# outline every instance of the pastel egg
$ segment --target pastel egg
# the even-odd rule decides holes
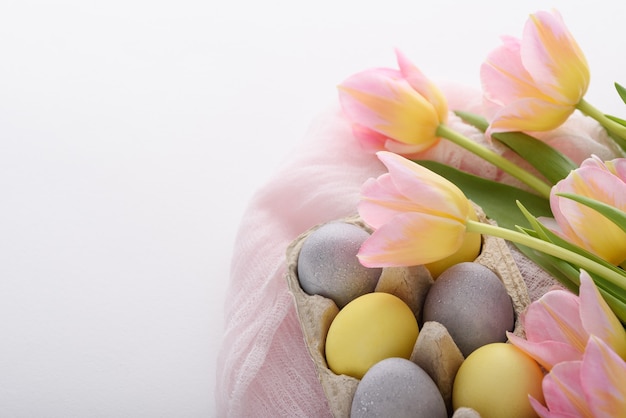
[[[480,264],[471,262],[463,262],[455,265],[444,271],[437,279],[431,287],[426,297],[423,310],[423,321],[435,321],[445,326],[449,333],[460,350],[465,357],[479,347],[489,343],[506,341],[506,331],[513,331],[515,316],[512,301],[500,279],[492,270]]]
[[[417,321],[413,313],[406,303],[396,296],[387,293],[375,292],[358,297],[341,309],[332,322],[328,331],[325,346],[325,353],[328,366],[334,373],[348,375],[359,379],[376,363],[387,358],[394,357],[409,358],[411,354],[418,335],[418,326]]]
[[[470,262],[475,260],[480,253],[481,247],[481,241],[482,239],[480,234],[471,232],[465,232],[461,247],[453,254],[443,259],[432,262],[425,265],[434,279],[438,278],[442,272],[456,264],[463,262]]]
[[[454,409],[465,407],[472,408],[485,418],[507,418],[511,417],[528,418],[537,416],[529,401],[529,395],[540,402],[544,401],[542,387],[543,373],[537,362],[513,345],[506,343],[492,343],[479,348],[469,355],[461,365],[454,380],[452,401]]]
[[[389,417],[400,418],[424,417],[435,418],[447,418],[447,413],[444,401],[436,385],[426,372],[410,360],[402,358],[388,358],[377,363],[370,368],[359,383],[353,397],[350,418],[385,418]]]
[[[361,265],[356,255],[364,241],[369,237],[369,233],[356,225],[343,222],[332,222],[322,226],[310,234],[305,240],[299,254],[297,270],[301,288],[310,295],[316,294],[332,299],[340,309],[355,298],[364,294],[373,292],[382,271],[380,268],[367,268]]]

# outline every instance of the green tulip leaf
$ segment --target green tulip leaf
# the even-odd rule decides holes
[[[517,248],[528,258],[534,262],[551,275],[566,288],[575,293],[578,293],[580,282],[580,272],[579,268],[561,259],[521,245],[517,245]],[[622,324],[626,324],[626,293],[624,289],[620,288],[609,282],[600,276],[590,273],[590,275],[603,297],[607,302]]]
[[[598,256],[570,242],[556,234],[539,222],[529,211],[525,206],[518,201],[518,206],[519,208],[526,218],[529,224],[531,224],[534,229],[536,237],[582,256],[615,272],[624,277],[624,283],[626,287],[626,271],[612,264]]]
[[[462,111],[453,111],[459,117],[466,123],[473,126],[478,129],[482,132],[486,131],[489,125],[488,121],[483,117],[479,115],[473,113]]]
[[[541,239],[537,233],[534,229],[526,228],[522,227],[518,225],[516,228],[518,231],[523,233],[534,238],[537,238]]]
[[[518,228],[528,235],[538,238],[579,254],[620,274],[624,279],[624,285],[618,285],[592,272],[588,272],[594,281],[604,298],[623,324],[626,324],[626,273],[621,269],[609,263],[597,256],[561,238],[540,223],[521,203],[520,208],[530,224],[534,226],[535,230]],[[580,283],[579,278],[580,267],[573,263],[567,262],[557,257],[520,245],[515,245],[523,254],[557,279],[561,284],[572,291],[576,292]]]
[[[573,161],[559,151],[540,140],[524,133],[520,132],[493,133],[491,136],[508,147],[529,163],[553,185],[568,175],[570,171],[579,167]],[[465,122],[475,127],[485,133],[489,123],[481,116],[467,112],[459,111],[454,112]]]
[[[626,126],[626,120],[618,117],[606,114],[605,116],[609,119],[623,126]]]
[[[626,151],[626,139],[609,130],[606,131],[614,141],[622,150]],[[612,115],[605,114],[604,116],[608,119],[614,122],[623,127],[626,127],[626,120]]]
[[[533,230],[522,230],[522,232],[540,239],[547,242],[554,243],[552,235],[556,235],[551,232],[551,231],[541,224],[537,218],[533,215],[526,208],[522,203],[518,201],[517,204],[518,208],[527,220]],[[518,229],[521,229],[518,225]]]
[[[428,160],[418,160],[417,163],[446,178],[462,190],[468,198],[480,206],[488,217],[494,220],[501,226],[512,229],[518,226],[529,226],[525,218],[517,207],[516,201],[520,200],[534,213],[544,216],[552,216],[548,200],[539,196],[515,187],[482,178],[459,170],[444,164]]]
[[[594,199],[580,195],[568,193],[557,193],[558,196],[564,197],[575,201],[591,208],[595,210],[614,223],[623,231],[626,232],[626,213],[615,207]]]
[[[603,277],[592,272],[588,272],[600,290],[614,298],[619,299],[622,303],[622,304],[626,303],[626,290],[625,286],[620,287],[608,281]]]
[[[569,174],[571,170],[578,168],[576,164],[566,156],[544,142],[529,135],[520,132],[494,133],[491,136],[504,144],[527,161],[545,177],[550,183],[555,184]]]
[[[626,88],[625,88],[618,83],[616,82],[615,81],[614,85],[618,94],[624,103],[626,104]]]

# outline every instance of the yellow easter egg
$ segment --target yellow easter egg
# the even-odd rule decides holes
[[[451,267],[462,262],[470,262],[475,260],[480,253],[481,245],[481,235],[477,233],[465,233],[465,235],[462,246],[453,254],[443,259],[430,263],[424,265],[435,279],[444,271],[450,267]]]
[[[326,359],[329,367],[334,373],[347,375],[361,379],[371,366],[384,359],[394,357],[409,358],[418,335],[418,325],[415,317],[410,308],[399,298],[388,293],[374,292],[358,297],[346,305],[337,315],[331,324],[327,336],[325,348]]]
[[[528,418],[537,416],[528,399],[529,394],[540,402],[544,401],[542,387],[543,372],[535,360],[511,344],[505,343],[491,343],[477,349],[469,355],[461,365],[454,380],[453,389],[453,406],[455,410],[461,407],[469,407],[478,412],[482,418]]]
[[[481,234],[472,232],[466,232],[464,235],[463,241],[460,248],[454,253],[440,260],[423,265],[430,271],[432,277],[436,279],[441,273],[450,267],[463,262],[470,262],[475,260],[479,255],[481,250],[482,240]],[[475,214],[469,218],[475,221],[478,219]]]

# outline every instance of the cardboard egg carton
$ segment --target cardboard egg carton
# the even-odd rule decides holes
[[[298,281],[297,266],[299,253],[306,238],[322,225],[318,225],[303,233],[287,247],[287,282],[294,299],[306,346],[312,358],[333,416],[337,418],[349,417],[353,396],[360,380],[346,375],[337,375],[328,368],[325,357],[325,343],[328,330],[339,309],[333,300],[317,295],[309,295],[302,290]],[[450,412],[452,407],[452,386],[457,370],[465,359],[444,326],[436,322],[425,322],[421,327],[410,359],[426,371],[437,385]],[[481,254],[474,261],[491,269],[500,278],[512,300],[514,310],[516,315],[514,333],[523,337],[524,331],[519,319],[521,314],[530,303],[526,285],[505,241],[491,236],[482,236]],[[393,294],[404,300],[419,320],[426,295],[433,282],[431,275],[424,266],[384,268],[375,291],[379,291]],[[468,408],[460,408],[454,412],[454,418],[479,417],[478,413]],[[372,232],[357,215],[340,220]],[[490,223],[481,209],[477,207],[477,214],[481,222]]]

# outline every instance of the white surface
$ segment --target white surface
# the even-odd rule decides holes
[[[559,1],[398,2],[276,1],[71,1],[4,1],[0,8],[0,417],[205,417],[214,415],[215,357],[221,336],[222,310],[235,231],[250,196],[268,179],[293,145],[302,139],[313,116],[335,99],[335,85],[354,72],[373,66],[394,66],[393,48],[400,48],[430,77],[478,86],[478,66],[489,50],[498,45],[501,33],[519,36],[528,13],[551,6],[558,8],[586,53],[592,69],[592,85],[587,99],[606,111],[626,115],[612,89],[612,81],[626,82],[624,2],[589,2]]]

